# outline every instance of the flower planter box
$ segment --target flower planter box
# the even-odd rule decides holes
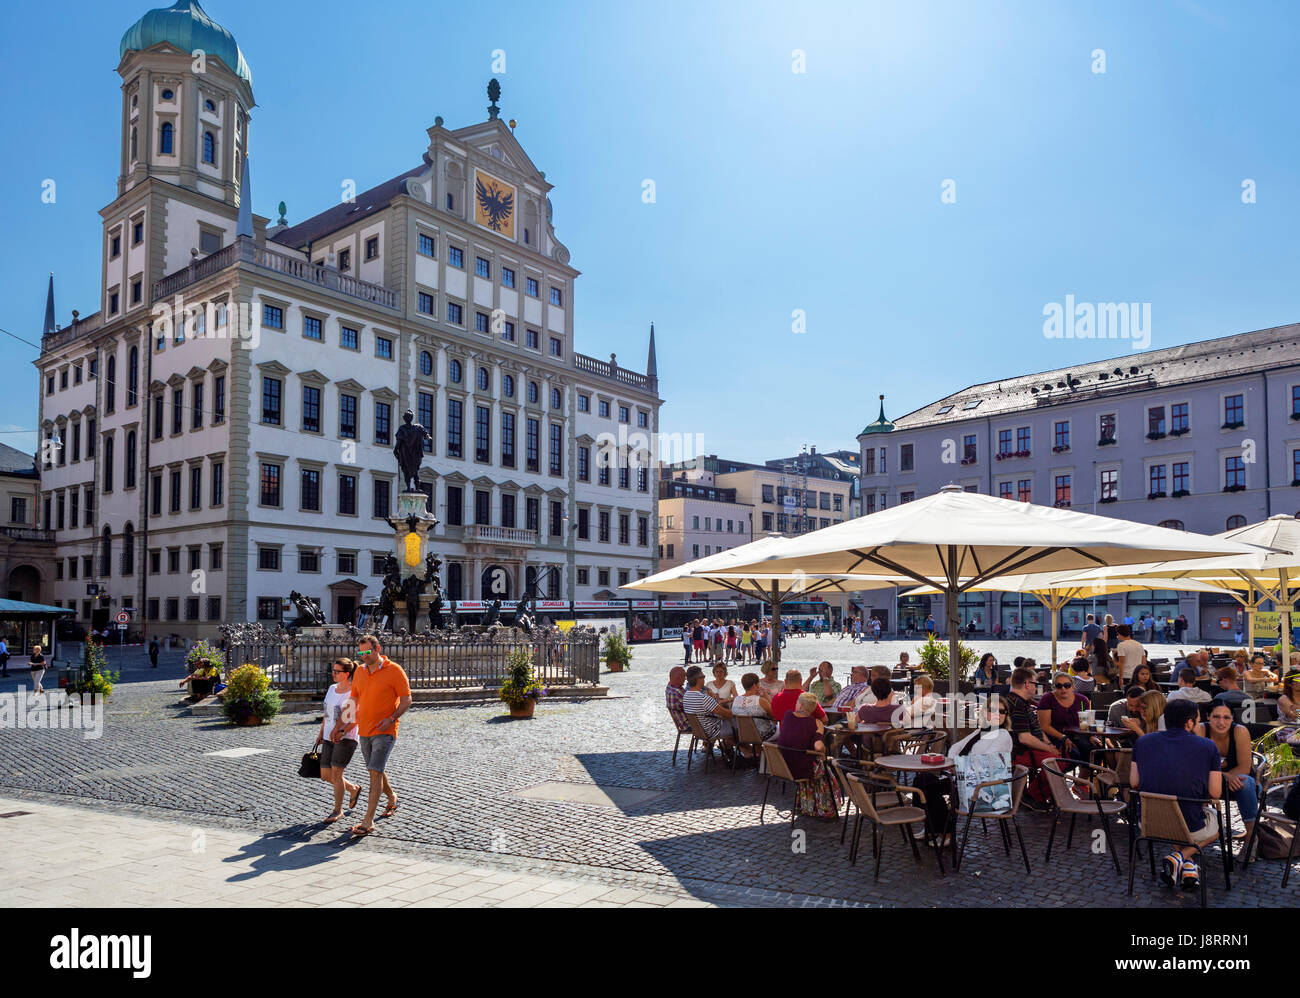
[[[522,706],[508,705],[509,715],[513,718],[533,718],[537,700],[529,698]]]
[[[624,666],[622,662],[613,660],[607,660],[607,667],[610,672],[620,672],[624,671]]]

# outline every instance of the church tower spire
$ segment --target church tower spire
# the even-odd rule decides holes
[[[56,328],[53,273],[51,272],[49,279],[44,324],[43,335],[47,336],[55,332]]]
[[[650,328],[650,332],[646,373],[649,380],[651,389],[657,391],[658,384],[657,373],[657,362],[654,323],[652,321]]]

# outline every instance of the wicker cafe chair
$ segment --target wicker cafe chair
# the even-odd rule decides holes
[[[987,811],[962,810],[960,803],[960,795],[956,793],[957,805],[951,813],[954,826],[957,817],[964,816],[966,820],[961,839],[960,851],[955,859],[955,869],[959,870],[969,837],[971,819],[977,813],[981,819],[996,820],[1002,837],[1006,856],[1011,856],[1011,839],[1006,826],[1009,821],[1015,831],[1027,873],[1032,873],[1022,834],[1016,817],[1028,780],[1028,768],[1023,765],[1014,765],[1010,776],[1002,779],[983,782],[976,787],[973,796],[977,798],[980,791],[987,788],[1009,784],[1011,792],[1011,807],[1000,811]]]
[[[761,756],[761,747],[765,741],[760,735],[754,716],[735,715],[737,731],[736,739],[737,747],[752,747],[756,753],[756,758]],[[733,771],[741,754],[737,751],[733,757]]]
[[[884,754],[942,754],[947,740],[947,732],[921,729],[893,729],[883,734]]]
[[[1203,847],[1193,838],[1179,804],[1213,805],[1217,808],[1218,802],[1208,798],[1200,799],[1186,798],[1140,791],[1140,833],[1130,844],[1130,869],[1128,893],[1133,894],[1137,849],[1142,842],[1147,842],[1152,878],[1156,876],[1155,853],[1155,842],[1164,842],[1179,846],[1195,846],[1198,856],[1203,855]],[[1230,889],[1229,849],[1226,836],[1227,817],[1219,813],[1218,841],[1223,858],[1225,889]],[[1199,879],[1201,908],[1207,907],[1206,871],[1202,869]]]
[[[761,745],[767,772],[767,778],[763,800],[760,810],[760,824],[764,821],[764,814],[772,779],[776,779],[794,788],[794,798],[791,804],[791,825],[794,825],[798,812],[798,790],[804,784],[810,785],[818,779],[826,780],[833,793],[835,784],[829,774],[823,776],[797,780],[790,769],[782,749],[774,742],[762,742]],[[813,749],[808,749],[806,754],[825,759],[824,754]]]
[[[1097,792],[1102,773],[1114,777],[1113,771],[1062,757],[1045,760],[1042,765],[1053,797],[1052,826],[1044,860],[1049,861],[1060,817],[1068,813],[1070,817],[1066,848],[1070,848],[1076,820],[1081,814],[1087,817],[1100,817],[1103,826],[1106,844],[1111,854],[1117,874],[1123,874],[1113,840],[1110,818],[1118,815],[1126,809],[1126,804],[1121,801],[1103,799]],[[1070,784],[1087,788],[1092,796],[1088,799],[1077,798],[1071,792]],[[1071,768],[1091,770],[1097,783],[1065,771]]]
[[[1291,832],[1291,841],[1290,852],[1283,865],[1282,887],[1287,888],[1292,865],[1300,855],[1300,823],[1284,814],[1280,807],[1269,808],[1268,795],[1272,790],[1288,787],[1300,777],[1297,773],[1268,779],[1261,796],[1260,812],[1245,849],[1243,859],[1243,872],[1249,864],[1260,825],[1266,823],[1271,826],[1279,826]]]
[[[678,752],[683,735],[692,736],[694,734],[689,722],[684,727],[679,723],[674,716],[670,712],[670,718],[673,722],[676,729],[676,738],[673,751],[672,760],[672,765],[675,766]]]
[[[691,741],[688,750],[688,769],[689,771],[695,749],[700,745],[704,746],[706,753],[705,771],[707,771],[713,755],[713,747],[715,743],[720,741],[722,737],[709,735],[696,714],[686,714],[687,719],[692,735]]]
[[[891,778],[879,772],[863,771],[843,774],[849,797],[858,811],[850,851],[850,863],[856,865],[864,818],[872,827],[872,850],[875,861],[873,879],[878,881],[886,828],[893,826],[898,827],[905,843],[909,844],[918,863],[922,860],[915,838],[911,833],[911,827],[919,823],[924,833],[927,845],[934,848],[941,875],[943,874],[942,843],[933,839],[927,827],[924,793],[917,788],[899,785]],[[895,806],[881,807],[876,804],[876,795],[894,796]],[[904,804],[902,794],[911,795],[920,806]]]
[[[873,762],[866,760],[859,760],[832,755],[828,757],[827,772],[838,788],[845,803],[841,834],[841,845],[844,843],[851,811],[854,806],[848,784],[849,773],[861,773],[872,775],[880,771]]]

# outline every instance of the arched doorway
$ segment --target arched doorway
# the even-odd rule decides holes
[[[29,564],[23,564],[15,567],[10,571],[5,587],[6,597],[10,599],[36,603],[40,602],[41,578],[39,571],[33,566]]]

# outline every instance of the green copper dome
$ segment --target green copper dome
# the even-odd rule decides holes
[[[165,41],[186,52],[201,50],[210,56],[218,58],[236,75],[252,86],[251,70],[232,34],[211,19],[196,0],[178,0],[172,7],[150,10],[124,33],[120,47],[120,56],[124,58],[128,51],[143,51]]]
[[[860,435],[892,432],[895,428],[893,423],[887,419],[884,412],[883,403],[884,396],[880,395],[881,402],[879,415],[876,421],[866,426]]]

